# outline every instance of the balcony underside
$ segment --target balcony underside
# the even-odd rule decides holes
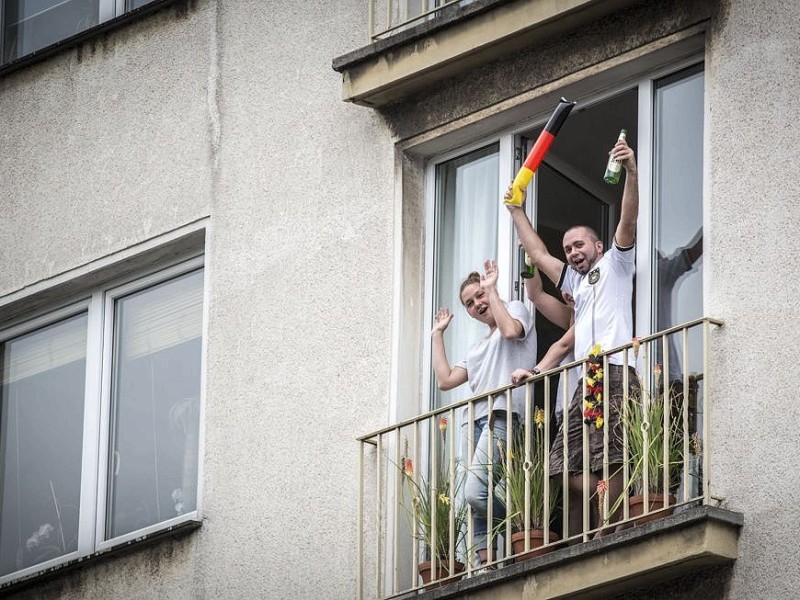
[[[610,536],[558,550],[541,557],[458,582],[416,597],[445,598],[508,600],[524,598],[528,600],[568,598],[573,599],[605,598],[689,574],[704,568],[732,562],[737,558],[739,531],[743,523],[742,514],[708,506],[699,506],[642,526],[638,526]]]
[[[434,19],[333,60],[333,68],[343,74],[343,99],[359,104],[376,107],[401,99],[421,89],[435,85],[445,79],[463,74],[477,67],[614,12],[635,2],[631,0],[478,0],[460,8],[455,6]]]

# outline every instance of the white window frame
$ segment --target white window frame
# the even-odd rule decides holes
[[[638,122],[637,163],[639,174],[639,218],[637,228],[637,269],[635,330],[638,336],[652,333],[653,313],[650,265],[653,241],[652,217],[653,185],[652,169],[653,153],[654,81],[704,61],[703,52],[698,52],[679,60],[651,70],[635,78],[621,79],[616,83],[573,98],[566,89],[564,94],[584,107],[604,101],[624,91],[636,88],[638,92]],[[513,157],[514,148],[520,135],[546,122],[550,114],[540,114],[491,136],[483,138],[429,157],[425,164],[424,202],[425,234],[423,350],[422,387],[419,410],[426,411],[431,405],[432,377],[431,362],[432,358],[430,335],[434,311],[435,283],[434,244],[436,205],[436,168],[442,163],[493,143],[499,143],[499,186],[497,199],[498,207],[508,184],[516,174]],[[514,245],[516,237],[508,211],[500,210],[498,214],[498,242],[497,257],[500,274],[498,285],[501,297],[508,299],[513,298],[516,264]],[[529,188],[529,214],[534,214],[535,195]],[[706,96],[703,109],[706,116],[708,111]],[[704,196],[707,178],[704,166]],[[586,90],[587,80],[582,80],[581,87]],[[615,206],[610,206],[612,218]],[[708,155],[706,146],[702,155]],[[526,298],[526,305],[532,308]]]
[[[204,438],[203,431],[206,384],[206,358],[209,276],[204,254],[135,279],[127,278],[124,283],[110,283],[93,291],[87,298],[28,320],[0,332],[0,343],[82,313],[88,314],[83,439],[81,464],[80,505],[77,550],[0,577],[0,585],[9,584],[70,562],[88,557],[183,524],[200,522],[202,511],[202,491]],[[107,474],[110,452],[111,385],[114,314],[114,301],[120,297],[170,280],[201,268],[203,269],[203,302],[201,354],[196,509],[192,511],[105,541],[106,502],[109,483]]]
[[[126,0],[99,0],[97,25],[88,28],[80,32],[76,32],[72,35],[78,35],[84,31],[88,31],[124,14],[131,12],[125,8]],[[0,9],[0,49],[3,49],[5,27],[4,26],[3,11]],[[18,56],[13,61],[29,56],[50,46],[57,44],[67,38],[63,38],[36,50],[32,52]],[[0,62],[0,68],[12,61]],[[150,4],[159,0],[149,0]],[[3,54],[0,50],[0,60]],[[51,10],[49,8],[44,10]]]

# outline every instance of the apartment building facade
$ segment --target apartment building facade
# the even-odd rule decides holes
[[[486,258],[498,260],[502,296],[520,298],[520,257],[510,219],[499,199],[560,97],[578,102],[529,190],[528,215],[557,251],[560,232],[578,219],[590,221],[609,244],[619,206],[619,190],[601,182],[607,151],[623,126],[638,156],[641,193],[634,306],[636,335],[644,337],[688,322],[699,322],[685,337],[684,372],[701,373],[707,479],[700,501],[657,524],[560,550],[541,560],[464,578],[427,594],[431,597],[791,598],[799,583],[791,554],[799,525],[790,503],[798,490],[794,456],[793,345],[799,308],[792,239],[798,218],[795,138],[799,8],[778,1],[482,0],[446,2],[232,2],[205,0],[6,2],[2,3],[0,86],[0,345],[3,368],[0,425],[0,594],[10,597],[107,598],[376,598],[421,593],[398,523],[387,509],[393,491],[371,434],[466,398],[467,392],[441,394],[432,383],[429,335],[435,306],[457,307],[457,283]],[[449,331],[448,352],[456,357],[480,334],[461,313]],[[540,351],[557,333],[537,318]],[[669,258],[689,256],[685,269],[670,279]]]

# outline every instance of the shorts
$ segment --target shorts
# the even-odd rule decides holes
[[[621,464],[623,460],[621,410],[624,393],[623,382],[624,366],[609,364],[604,397],[610,399],[607,424],[598,429],[592,422],[588,425],[584,424],[583,411],[583,382],[579,382],[570,405],[567,419],[562,424],[553,443],[549,457],[551,475],[561,475],[564,469],[563,426],[567,426],[568,443],[567,456],[569,473],[580,473],[583,469],[583,431],[585,427],[589,440],[590,472],[597,473],[602,471],[604,458],[604,427],[608,426],[608,464]],[[638,377],[633,367],[628,367],[628,395],[639,394],[640,389]]]

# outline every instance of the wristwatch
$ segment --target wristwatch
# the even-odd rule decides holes
[[[538,367],[534,367],[531,371],[534,375],[539,375],[541,372],[539,368]]]

